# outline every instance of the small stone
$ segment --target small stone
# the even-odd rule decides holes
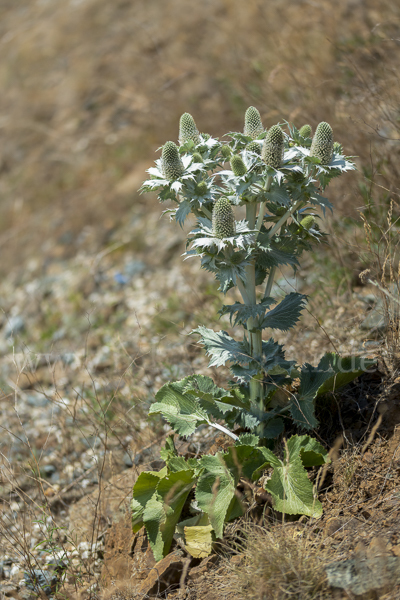
[[[19,333],[21,333],[25,328],[25,322],[22,317],[17,315],[18,316],[14,316],[7,318],[3,333],[5,338],[13,337]]]

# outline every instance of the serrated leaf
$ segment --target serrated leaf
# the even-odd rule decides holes
[[[229,305],[223,305],[219,312],[221,316],[228,314],[230,318],[231,325],[234,327],[238,324],[245,324],[249,318],[255,319],[264,315],[269,306],[276,301],[272,298],[263,298],[258,304],[252,305],[245,305],[239,302]],[[236,315],[234,321],[232,322],[234,315]]]
[[[239,436],[238,440],[235,441],[235,446],[242,445],[250,446],[255,447],[259,444],[261,438],[257,435],[249,433],[245,434],[243,434]]]
[[[275,308],[268,312],[260,323],[260,327],[265,328],[277,329],[282,331],[286,331],[293,327],[297,322],[304,307],[307,300],[307,296],[303,294],[292,292],[285,296],[285,297]]]
[[[205,347],[207,355],[212,356],[208,367],[215,366],[222,366],[229,362],[234,362],[243,365],[247,364],[251,359],[248,351],[247,344],[238,342],[231,337],[228,333],[224,331],[216,332],[203,326],[200,326],[191,333],[199,333],[202,339],[202,343]]]
[[[225,518],[231,502],[235,493],[235,483],[225,464],[221,453],[218,453],[214,456],[205,455],[200,459],[204,472],[199,478],[195,493],[199,508],[209,515],[210,522],[215,532],[216,538],[222,538]]]
[[[327,450],[315,439],[307,435],[299,436],[296,435],[291,437],[288,443],[289,451],[292,452],[298,452],[301,458],[304,467],[320,466],[329,462],[330,461]]]
[[[153,472],[149,471],[141,473],[134,485],[133,490],[133,496],[131,501],[132,519],[132,528],[134,533],[140,530],[143,525],[143,514],[146,506],[155,493],[161,477],[164,477],[167,473],[167,467],[164,467],[160,472]]]
[[[281,461],[279,466],[274,466],[274,470],[272,476],[265,485],[265,489],[270,492],[274,500],[274,509],[286,514],[302,514],[316,518],[322,516],[322,505],[314,496],[313,487],[308,478],[307,473],[303,466],[301,459],[298,453],[290,451],[289,440],[288,444],[289,454]]]
[[[229,448],[223,455],[223,459],[231,474],[234,478],[235,484],[236,486],[241,477],[251,480],[254,472],[260,468],[265,461],[262,453],[259,448],[257,448],[251,445],[236,445]]]
[[[307,363],[302,366],[300,374],[300,384],[298,393],[290,397],[290,410],[293,418],[296,424],[306,429],[314,428],[319,424],[315,417],[314,404],[314,400],[320,388],[323,384],[332,374],[331,370],[328,371],[322,370]]]
[[[282,186],[278,186],[274,185],[268,193],[268,201],[281,205],[286,206],[290,206],[291,202],[291,198],[288,193],[286,189]]]
[[[185,199],[180,202],[175,214],[175,218],[178,223],[182,227],[185,221],[186,217],[190,214],[191,210],[191,205],[189,201]]]
[[[143,520],[153,552],[156,561],[161,560],[169,551],[175,530],[176,525],[180,518],[183,507],[196,479],[192,470],[185,470],[173,473],[169,473],[159,481],[156,493],[147,504],[143,516]]]
[[[164,418],[179,435],[187,436],[194,432],[198,425],[207,423],[208,419],[206,411],[200,406],[198,401],[191,395],[186,395],[184,391],[187,384],[187,378],[181,381],[165,384],[157,393],[155,397],[157,401],[150,407],[149,414],[154,414],[161,413]]]

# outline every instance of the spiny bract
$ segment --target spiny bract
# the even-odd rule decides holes
[[[334,142],[333,147],[333,151],[334,153],[343,154],[343,145],[338,142]]]
[[[309,124],[305,124],[300,128],[299,133],[303,138],[307,138],[311,137],[312,129],[310,125]]]
[[[247,169],[240,155],[234,155],[231,159],[230,163],[232,171],[236,177],[240,177],[246,174],[247,170]]]
[[[184,113],[180,118],[179,133],[179,141],[181,145],[190,140],[191,140],[196,144],[198,144],[200,140],[199,136],[199,132],[192,116],[188,113]]]
[[[310,156],[320,159],[321,164],[329,164],[332,158],[333,154],[333,134],[331,126],[326,122],[320,122],[317,128],[311,144]]]
[[[284,135],[279,125],[274,125],[269,130],[264,141],[261,155],[264,162],[269,166],[278,169],[281,165],[283,159],[284,149]]]
[[[245,116],[244,135],[248,136],[254,139],[258,137],[264,130],[262,123],[260,114],[257,108],[250,106],[246,111]]]
[[[260,157],[261,153],[261,148],[260,144],[255,141],[253,141],[248,144],[246,148],[247,151],[253,152],[259,155]]]
[[[167,141],[164,145],[162,149],[162,154],[161,158],[162,170],[164,177],[169,180],[176,180],[183,174],[184,170],[184,166],[180,157],[178,149],[175,143],[171,141]]]
[[[212,225],[214,236],[220,239],[231,237],[235,234],[235,221],[232,207],[228,199],[222,196],[214,205],[212,217]]]

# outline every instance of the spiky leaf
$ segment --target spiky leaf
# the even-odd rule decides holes
[[[259,326],[263,328],[268,328],[277,329],[282,331],[286,331],[295,326],[295,325],[299,319],[308,297],[299,293],[290,293],[273,309],[265,315]]]

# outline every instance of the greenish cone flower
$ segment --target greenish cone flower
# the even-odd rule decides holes
[[[203,159],[200,153],[196,152],[192,154],[193,162],[198,163],[203,163]]]
[[[261,155],[262,159],[266,164],[268,166],[278,169],[282,163],[284,152],[284,135],[279,125],[274,125],[269,130],[264,140]]]
[[[191,140],[196,144],[198,144],[200,140],[199,136],[199,132],[192,116],[188,113],[184,113],[180,118],[179,135],[179,141],[181,145],[190,140]]]
[[[229,146],[227,145],[223,145],[221,149],[221,154],[225,159],[229,159],[231,155],[231,150]]]
[[[303,138],[307,138],[311,137],[312,129],[310,125],[309,124],[305,124],[300,128],[299,133]]]
[[[317,128],[311,144],[310,156],[312,156],[320,159],[321,164],[329,164],[332,158],[333,154],[333,134],[331,126],[326,122],[321,122]]]
[[[202,196],[206,194],[208,190],[208,189],[207,185],[205,181],[201,181],[203,182],[198,183],[195,188],[195,191],[197,195]]]
[[[169,141],[164,144],[162,150],[162,154],[161,158],[162,170],[164,177],[169,180],[176,180],[183,174],[184,170],[184,166],[180,157],[179,153],[178,148],[174,142]]]
[[[244,135],[248,136],[254,139],[258,137],[264,130],[262,123],[260,114],[257,108],[250,106],[246,111],[245,116]]]
[[[308,231],[314,225],[315,221],[315,217],[311,215],[309,215],[305,217],[300,221],[300,226]]]
[[[232,237],[235,233],[235,222],[233,210],[230,202],[226,197],[221,197],[214,205],[212,216],[212,226],[215,237],[221,239]]]
[[[253,152],[261,156],[261,145],[254,141],[252,142],[251,142],[247,145],[246,150]]]
[[[240,177],[246,174],[247,170],[247,169],[240,155],[235,155],[231,158],[230,162],[231,168],[233,172],[236,177]]]
[[[339,154],[343,154],[343,145],[338,142],[334,142],[333,147],[333,152]]]

